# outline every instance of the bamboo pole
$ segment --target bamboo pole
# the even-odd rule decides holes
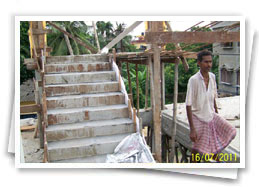
[[[137,115],[139,118],[139,87],[138,72],[138,64],[135,65],[136,75],[136,88],[137,102]]]
[[[65,33],[64,35],[64,39],[65,37],[66,44],[68,48],[70,55],[74,55],[73,50],[71,46],[70,41],[67,35]],[[66,28],[64,27],[62,27],[65,32],[66,30]]]
[[[159,45],[153,44],[152,45],[154,52],[154,81],[153,79],[154,85],[154,121],[155,139],[155,151],[158,161],[160,162],[162,161],[161,152],[161,110],[161,85],[160,80],[161,82],[160,73],[160,52],[158,46]]]
[[[131,104],[131,100],[129,98],[128,101],[128,108],[129,114],[129,118],[132,119],[132,112],[131,108],[132,108]]]
[[[146,75],[145,90],[145,110],[147,110],[148,106],[148,96],[149,96],[148,92],[149,86],[148,87],[149,83],[149,65],[147,65],[146,68]]]
[[[179,58],[177,58],[175,63],[174,76],[174,96],[173,113],[173,122],[171,132],[171,149],[170,162],[172,163],[174,162],[175,150],[175,141],[177,125],[176,121],[177,113],[177,107],[178,91],[178,70]]]
[[[149,66],[150,72],[150,90],[151,104],[152,112],[153,114],[154,112],[154,92],[153,77],[153,64],[151,56],[149,56],[148,59]],[[152,124],[154,123],[152,120]],[[153,116],[155,114],[151,115]]]
[[[133,108],[133,119],[134,127],[134,131],[137,132],[136,121],[136,108]]]
[[[97,45],[98,53],[100,53],[100,46],[98,37],[96,29],[96,25],[94,21],[92,21],[92,23],[94,31],[96,43]]]
[[[164,110],[165,106],[165,84],[164,69],[164,63],[161,63],[161,110]]]
[[[130,75],[129,68],[129,64],[127,61],[127,71],[128,81],[130,94],[128,95],[130,95],[131,103],[132,107],[134,107],[133,98],[132,88]]]

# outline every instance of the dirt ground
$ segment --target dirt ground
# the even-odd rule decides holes
[[[22,137],[22,140],[24,152],[25,162],[28,163],[39,163],[43,161],[43,149],[40,149],[39,142],[39,138],[33,138],[34,131],[26,131],[21,133]]]

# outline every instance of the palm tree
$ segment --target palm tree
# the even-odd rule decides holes
[[[72,21],[74,22],[66,21],[60,21],[56,22],[53,22],[57,25],[62,28],[65,28],[65,30],[74,36],[79,38],[80,39],[88,45],[94,48],[93,43],[94,40],[92,35],[89,32],[88,26],[82,21]],[[51,55],[56,56],[65,55],[69,55],[69,52],[64,36],[65,35],[56,29],[49,26],[52,29],[52,33],[48,35],[48,46],[52,47],[52,50]],[[75,55],[83,54],[87,54],[91,53],[89,50],[82,46],[77,44],[73,39],[69,39],[72,48]]]

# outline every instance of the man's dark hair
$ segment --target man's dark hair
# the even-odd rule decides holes
[[[202,51],[197,54],[197,61],[201,61],[200,62],[203,60],[203,56],[212,56],[212,53],[211,52],[207,50],[204,50]]]

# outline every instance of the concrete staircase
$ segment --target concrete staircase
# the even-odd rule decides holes
[[[48,154],[49,162],[93,162],[104,162],[107,154],[111,154],[122,139],[134,132],[133,120],[129,118],[129,112],[128,107],[125,103],[125,96],[120,90],[119,82],[116,79],[116,75],[106,55],[83,55],[80,56],[47,57],[45,68],[45,89],[47,97],[47,108],[48,126],[46,130],[46,134],[48,145]]]

